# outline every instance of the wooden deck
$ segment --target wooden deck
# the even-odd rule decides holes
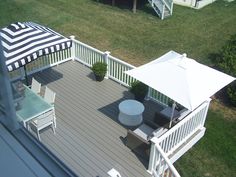
[[[96,82],[89,68],[75,61],[71,61],[35,74],[34,77],[45,86],[46,85],[56,92],[56,100],[55,105],[57,121],[56,135],[53,134],[52,130],[48,129],[41,133],[42,142],[56,155],[81,177],[108,177],[107,173],[111,168],[115,168],[121,173],[122,177],[146,177],[151,176],[146,172],[148,161],[142,158],[142,156],[136,154],[124,145],[124,139],[128,130],[117,121],[118,113],[118,105],[121,101],[133,97],[126,88],[115,82],[110,80],[105,80],[101,82]],[[144,103],[145,107],[144,118],[147,119],[153,117],[155,111],[162,108],[148,100]]]

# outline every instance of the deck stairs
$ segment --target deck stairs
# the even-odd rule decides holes
[[[173,0],[148,0],[150,4],[154,10],[157,14],[162,20],[172,15],[173,9]]]

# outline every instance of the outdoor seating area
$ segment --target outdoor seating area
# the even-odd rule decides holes
[[[21,100],[18,98],[14,99],[16,111],[16,114],[19,122],[23,124],[23,126],[31,132],[34,132],[39,140],[41,140],[40,135],[40,131],[50,126],[55,134],[56,123],[56,119],[54,105],[55,97],[56,93],[54,92],[46,86],[46,88],[43,95],[43,93],[41,87],[41,83],[39,82],[34,78],[32,78],[31,86],[29,87],[25,85],[20,81],[14,82],[11,84],[14,89],[13,92],[16,96],[16,94],[20,95]]]
[[[56,67],[39,72],[33,75],[43,86],[46,85],[51,88],[58,94],[55,103],[55,111],[57,119],[57,126],[55,135],[49,130],[43,131],[40,135],[42,142],[69,166],[80,176],[105,176],[110,169],[115,168],[122,176],[151,176],[147,172],[148,158],[143,155],[132,149],[126,146],[127,132],[129,128],[121,124],[118,119],[119,111],[119,104],[126,99],[133,99],[133,95],[129,92],[127,88],[122,86],[111,80],[105,80],[102,82],[96,82],[89,68],[77,62],[70,61]],[[143,115],[143,120],[153,119],[155,112],[163,109],[163,107],[151,101],[146,101],[143,103],[145,108]],[[139,125],[134,127],[136,129]]]
[[[193,112],[183,107],[180,111],[175,110],[172,120],[170,118],[172,108],[157,103],[151,100],[146,100],[140,105],[140,111],[136,114],[125,115],[122,119],[143,118],[132,126],[126,125],[120,121],[120,116],[124,116],[120,112],[120,104],[134,99],[134,95],[129,92],[128,88],[121,85],[107,78],[101,82],[97,82],[91,70],[87,67],[76,61],[69,61],[58,66],[50,68],[32,75],[41,83],[43,88],[50,88],[57,93],[57,98],[54,105],[57,122],[56,135],[47,129],[40,134],[40,138],[47,147],[74,170],[78,174],[82,176],[104,176],[110,169],[114,168],[123,176],[151,176],[147,171],[150,164],[149,158],[152,152],[153,138],[159,138],[164,151],[169,153],[170,143],[166,144],[173,135],[163,136],[170,130],[175,129],[182,133],[181,126],[175,127],[179,124],[187,126],[185,117]],[[191,118],[197,118],[198,114]],[[207,108],[203,103],[202,107]],[[199,110],[203,109],[200,106]]]

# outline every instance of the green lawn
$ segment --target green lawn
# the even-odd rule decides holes
[[[175,5],[174,8],[173,16],[162,21],[158,18],[148,4],[144,4],[140,6],[136,14],[132,13],[129,8],[125,8],[125,6],[113,7],[105,3],[100,3],[95,0],[0,0],[0,27],[3,27],[13,22],[20,21],[33,21],[52,28],[57,31],[67,36],[74,35],[81,41],[93,46],[103,51],[111,51],[112,55],[135,65],[140,65],[158,57],[170,50],[174,50],[181,53],[187,53],[189,57],[196,59],[202,63],[211,64],[207,56],[211,53],[218,52],[232,34],[236,33],[236,1],[231,3],[220,0],[200,10],[196,10]],[[234,176],[236,167],[235,165],[236,159],[236,142],[235,133],[236,118],[234,113],[231,119],[226,119],[224,114],[229,108],[224,108],[224,111],[210,111],[208,117],[206,125],[207,129],[206,136],[184,156],[175,164],[182,175],[187,177],[192,176],[220,176]]]
[[[8,25],[9,23],[17,21],[34,21],[50,27],[68,36],[73,34],[82,41],[98,48],[104,51],[109,50],[115,56],[136,65],[142,64],[160,56],[171,49],[181,53],[187,53],[190,57],[195,58],[203,62],[208,62],[207,57],[209,53],[216,52],[221,48],[224,43],[236,30],[236,2],[228,3],[221,1],[212,4],[200,10],[196,10],[175,5],[174,8],[173,16],[163,21],[158,18],[153,11],[147,4],[140,7],[136,14],[131,13],[129,8],[123,8],[113,7],[107,4],[97,2],[96,0],[16,0],[0,0],[0,26]]]
[[[208,113],[206,124],[206,128],[207,128],[205,136],[187,153],[183,156],[181,158],[175,165],[178,170],[183,177],[227,177],[231,177],[235,176],[236,172],[236,131],[235,127],[236,123],[235,119],[231,120],[225,119],[221,112],[214,112],[210,110]]]

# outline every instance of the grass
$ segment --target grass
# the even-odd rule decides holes
[[[235,144],[236,140],[236,132],[235,125],[236,121],[231,119],[225,119],[223,114],[219,111],[215,111],[209,110],[206,125],[206,133],[203,139],[189,151],[178,161],[177,161],[175,165],[182,176],[203,177],[216,177],[231,176],[235,176],[236,172],[236,148]]]
[[[195,58],[204,63],[209,63],[207,56],[211,53],[217,52],[235,31],[236,27],[236,2],[228,3],[222,1],[218,1],[200,10],[196,10],[175,5],[174,8],[173,16],[163,21],[158,18],[150,7],[146,4],[142,5],[138,10],[136,14],[131,13],[130,8],[117,7],[113,7],[105,3],[100,3],[94,0],[37,0],[20,0],[16,1],[8,0],[4,0],[0,2],[0,26],[4,26],[16,21],[34,21],[50,27],[67,36],[74,35],[79,39],[103,51],[109,50],[115,56],[136,65],[140,65],[158,57],[172,49],[181,53],[187,53],[190,57]]]
[[[187,53],[189,57],[196,59],[201,62],[207,64],[211,64],[208,55],[219,51],[224,44],[236,30],[236,2],[228,3],[222,0],[219,0],[212,4],[200,10],[196,10],[189,8],[174,5],[174,9],[173,16],[162,21],[158,18],[148,4],[143,3],[139,5],[137,13],[133,15],[129,2],[128,7],[122,3],[117,7],[113,7],[105,2],[98,2],[93,0],[15,0],[0,0],[0,27],[3,27],[13,22],[20,21],[33,21],[52,28],[57,31],[67,36],[74,35],[81,41],[93,46],[103,51],[111,51],[112,55],[135,65],[139,65],[159,57],[170,50],[174,50],[181,53]],[[219,103],[213,102],[213,106],[209,112],[206,124],[207,130],[205,137],[175,164],[182,176],[217,176],[234,176],[236,173],[235,169],[236,155],[236,140],[235,135],[236,111],[232,108],[228,108]]]

